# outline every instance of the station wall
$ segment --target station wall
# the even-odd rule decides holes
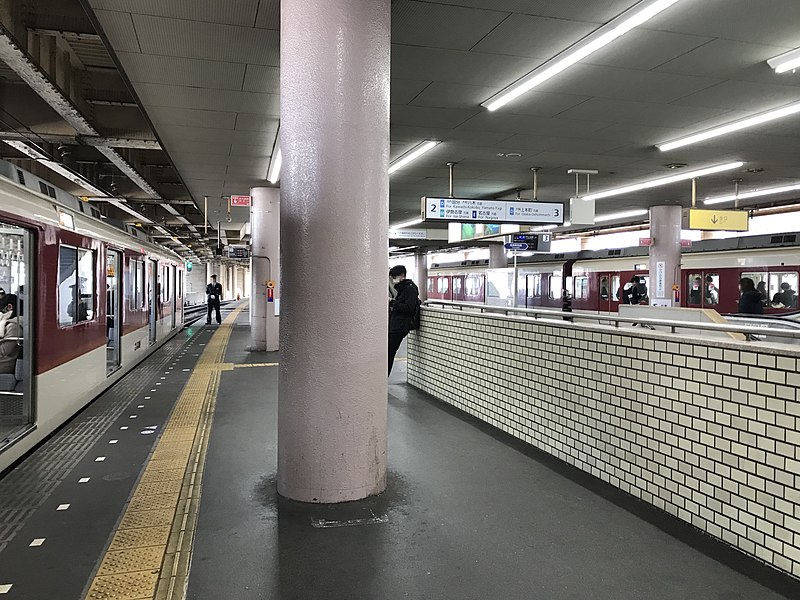
[[[623,332],[592,325],[556,324],[424,307],[421,328],[408,337],[408,383],[488,423],[683,520],[750,555],[794,576],[800,575],[800,352],[787,347],[776,349],[743,342],[696,339],[627,330]]]

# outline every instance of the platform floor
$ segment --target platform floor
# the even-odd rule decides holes
[[[222,361],[239,367],[221,370],[212,427],[206,452],[190,565],[187,600],[393,600],[398,599],[599,600],[769,600],[787,598],[684,543],[553,466],[552,461],[540,460],[491,430],[405,385],[405,354],[401,351],[389,385],[389,486],[386,493],[370,500],[335,506],[305,505],[278,498],[275,489],[278,354],[245,352],[249,339],[248,314],[239,313]],[[217,327],[201,327],[184,333],[98,402],[0,482],[0,517],[16,509],[24,522],[0,541],[0,597],[33,600],[78,600],[82,598],[153,598],[153,593],[88,595],[89,583],[107,552],[108,543],[157,436],[116,434],[133,413],[161,428],[204,346],[212,344]],[[74,461],[62,449],[89,436]],[[92,475],[103,487],[76,484],[80,475]],[[319,522],[359,521],[358,525],[319,528]],[[73,501],[68,512],[55,510],[66,499]],[[121,438],[114,452],[108,451],[111,436]],[[48,538],[41,547],[28,546],[38,536]],[[30,479],[39,481],[39,492],[31,494]],[[101,451],[111,464],[93,462]],[[15,584],[3,596],[3,584]],[[17,503],[4,502],[13,493]],[[165,385],[154,387],[161,376]]]

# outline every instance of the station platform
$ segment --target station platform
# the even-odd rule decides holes
[[[344,599],[741,600],[775,600],[793,596],[758,573],[736,568],[698,540],[678,535],[608,491],[496,430],[406,385],[404,355],[400,352],[389,385],[389,483],[387,493],[364,501],[332,506],[299,504],[281,498],[276,494],[278,353],[250,353],[247,303],[229,304],[223,325],[188,327],[0,480],[0,596],[34,600],[185,598],[192,600]]]

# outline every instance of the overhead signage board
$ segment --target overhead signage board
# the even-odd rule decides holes
[[[229,254],[229,258],[242,259],[249,258],[249,248],[242,246],[229,246],[228,249]]]
[[[521,243],[526,245],[528,250],[540,252],[549,252],[551,247],[551,241],[552,237],[550,233],[518,233],[511,236],[512,243]]]
[[[749,227],[749,215],[747,211],[727,210],[693,209],[688,209],[688,228],[694,230],[743,231],[748,231]]]
[[[422,202],[422,213],[426,221],[465,222],[516,224],[563,224],[564,205],[559,203],[527,202],[508,201],[485,199],[433,198],[423,197]]]
[[[423,240],[427,239],[427,230],[423,229],[398,229],[396,230],[390,230],[389,235],[389,239],[410,239]]]
[[[519,242],[513,242],[509,243],[504,244],[505,249],[509,250],[522,251],[528,250],[529,247],[527,243]]]
[[[230,202],[231,206],[249,207],[251,203],[251,197],[248,195],[232,195],[230,198]]]

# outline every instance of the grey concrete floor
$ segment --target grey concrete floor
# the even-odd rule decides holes
[[[405,364],[398,361],[389,383],[389,489],[381,497],[334,507],[299,504],[279,498],[275,492],[277,368],[256,368],[224,373],[210,443],[188,595],[188,600],[325,599],[337,600],[454,599],[597,600],[776,600],[783,597],[689,546],[487,432],[468,419],[459,417],[405,385]],[[249,340],[245,313],[231,340],[227,360],[234,362],[270,362],[278,356],[243,352]],[[312,520],[366,518],[372,515],[388,517],[383,523],[326,529],[312,528]]]

